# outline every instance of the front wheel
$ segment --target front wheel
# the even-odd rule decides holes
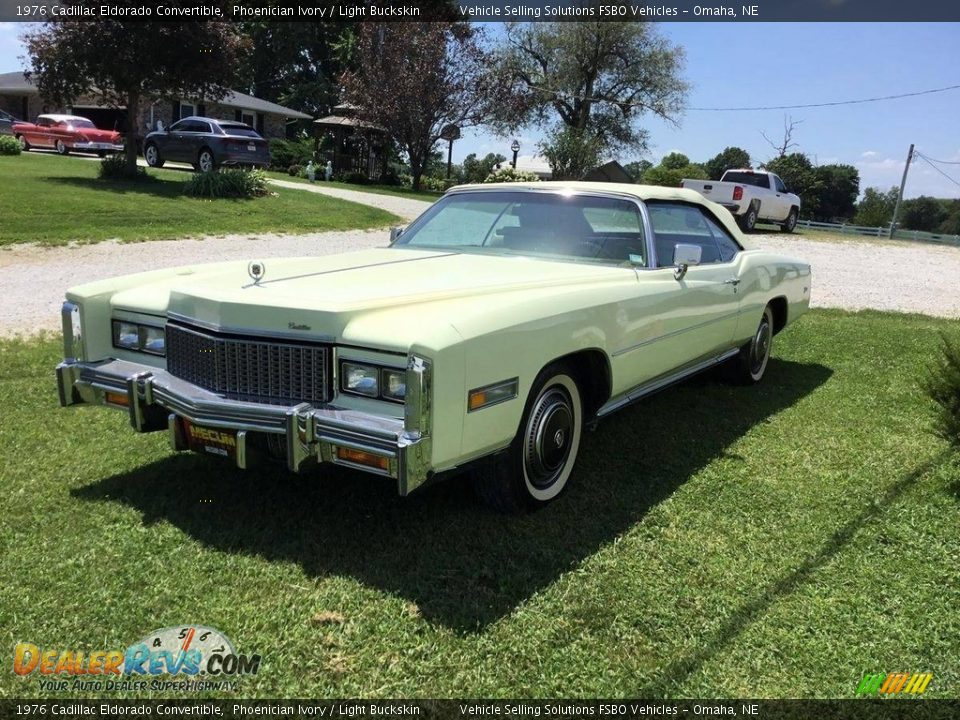
[[[16,138],[20,146],[21,150],[25,152],[30,150],[31,146],[23,135],[17,135]]]
[[[163,166],[164,162],[158,147],[155,143],[149,143],[144,150],[144,158],[148,165],[153,168],[159,168]]]
[[[575,380],[562,365],[552,365],[541,373],[530,394],[517,436],[506,453],[478,471],[475,480],[475,488],[482,499],[495,509],[504,512],[516,512],[541,506],[556,498],[565,489],[577,457],[582,434],[583,414],[580,390]]]
[[[69,153],[69,149],[67,147],[63,142],[63,141],[58,139],[55,144],[55,148],[57,153],[61,155],[66,155]]]
[[[764,310],[759,324],[751,340],[741,347],[739,354],[731,360],[731,368],[733,372],[733,379],[740,384],[748,385],[758,383],[764,376],[772,350],[774,321],[772,308],[768,305]]]
[[[798,211],[795,207],[790,210],[789,215],[782,225],[782,231],[786,233],[792,233],[796,227],[798,216]]]

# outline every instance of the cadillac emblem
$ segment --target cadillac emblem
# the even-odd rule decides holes
[[[253,280],[255,284],[260,282],[260,280],[265,276],[265,265],[261,262],[254,261],[249,263],[247,268],[248,274]]]

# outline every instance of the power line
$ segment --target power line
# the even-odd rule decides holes
[[[941,164],[956,165],[960,165],[960,161],[948,161],[938,160],[924,156],[928,161]]]
[[[686,109],[693,111],[716,112],[784,110],[827,107],[860,104],[913,97],[950,91],[960,89],[960,85],[953,85],[944,87],[913,92],[867,98],[838,101],[789,105],[728,107],[691,107]],[[637,102],[620,102],[606,98],[571,95],[530,84],[531,89],[550,94],[562,99],[596,102],[605,102],[620,106],[637,107],[646,107],[647,103]]]
[[[943,171],[931,162],[929,158],[919,152],[915,152],[915,155],[919,157],[925,161],[935,170],[947,179],[959,187],[960,187],[960,182],[949,175]]]

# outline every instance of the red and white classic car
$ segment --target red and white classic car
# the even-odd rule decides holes
[[[13,124],[13,133],[20,143],[23,150],[34,148],[51,148],[64,155],[71,151],[96,153],[102,155],[111,152],[119,152],[123,150],[123,142],[121,134],[115,131],[98,129],[89,119],[80,116],[56,114],[39,115],[35,123],[17,122]]]

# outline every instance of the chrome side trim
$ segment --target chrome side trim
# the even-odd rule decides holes
[[[660,377],[631,389],[611,399],[598,410],[596,418],[602,418],[638,400],[698,373],[708,369],[733,357],[739,352],[739,348],[732,348],[720,354],[668,375]]]
[[[713,323],[723,321],[735,316],[739,315],[739,310],[718,317],[710,319],[694,325],[669,332],[664,334],[621,349],[617,350],[612,353],[612,357],[616,357],[630,352],[645,346],[670,337],[701,328]]]

